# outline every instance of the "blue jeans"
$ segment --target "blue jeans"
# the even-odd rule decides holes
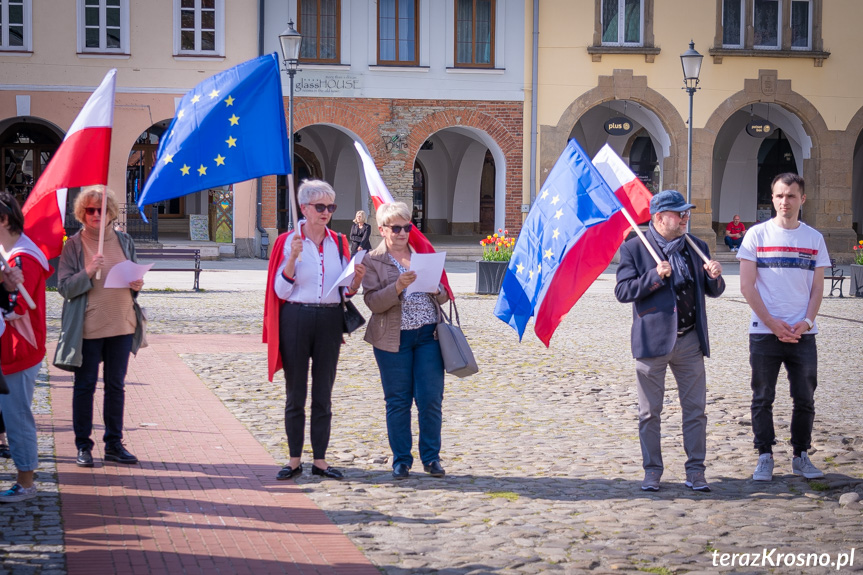
[[[374,353],[379,367],[386,405],[386,418],[389,442],[393,455],[393,465],[404,463],[409,467],[413,464],[411,424],[411,411],[414,400],[417,404],[419,427],[419,452],[421,461],[426,465],[438,460],[441,446],[442,404],[444,388],[444,367],[439,344],[435,337],[435,324],[428,324],[417,330],[401,330],[399,351],[394,353],[374,348]]]
[[[788,377],[793,404],[791,422],[791,442],[795,455],[802,451],[808,451],[811,446],[811,436],[814,419],[814,393],[817,386],[817,349],[814,335],[803,335],[797,343],[783,343],[774,334],[750,334],[750,363],[752,370],[751,388],[753,393],[751,407],[751,414],[755,448],[761,453],[772,453],[772,446],[776,443],[772,410],[780,367],[784,364]]]
[[[92,449],[94,442],[90,439],[93,421],[93,402],[99,371],[99,364],[104,362],[103,373],[104,392],[103,405],[103,416],[105,427],[103,439],[106,445],[121,443],[123,436],[124,406],[125,396],[125,380],[132,344],[133,334],[94,339],[84,339],[82,347],[82,365],[74,371],[73,400],[73,427],[75,435],[75,442],[78,449]]]
[[[41,361],[30,368],[5,376],[10,391],[9,395],[0,395],[0,406],[7,429],[8,442],[12,458],[18,471],[35,471],[38,467],[38,453],[37,430],[31,407],[35,386],[35,382],[41,366]]]
[[[743,238],[732,238],[729,236],[725,236],[724,238],[725,244],[730,248],[728,249],[739,248],[742,244]]]

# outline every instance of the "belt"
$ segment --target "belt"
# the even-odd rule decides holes
[[[325,303],[317,304],[307,303],[295,302],[287,301],[288,304],[302,307],[313,308],[335,308],[340,306],[340,303]]]
[[[677,336],[680,337],[687,334],[688,333],[694,329],[695,325],[693,323],[693,325],[677,331]]]

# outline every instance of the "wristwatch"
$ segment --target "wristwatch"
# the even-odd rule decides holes
[[[808,318],[805,318],[802,320],[806,322],[808,326],[808,330],[806,331],[810,331],[812,330],[814,326],[814,322]]]

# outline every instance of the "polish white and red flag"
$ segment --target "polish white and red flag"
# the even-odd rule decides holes
[[[25,219],[24,233],[42,250],[48,259],[60,256],[63,244],[67,194],[67,188],[107,184],[116,80],[116,68],[108,72],[100,85],[92,94],[71,126],[64,139],[37,181],[22,209]]]
[[[393,203],[394,199],[382,179],[372,158],[365,150],[359,142],[355,142],[354,144],[362,160],[363,168],[372,201],[376,210],[382,205],[388,203]],[[408,243],[416,253],[434,253],[435,249],[423,233],[414,226],[410,233]],[[451,300],[455,298],[448,281],[446,273],[444,270],[441,280]]]

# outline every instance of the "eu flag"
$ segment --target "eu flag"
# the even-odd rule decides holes
[[[182,98],[176,114],[159,146],[156,163],[137,202],[138,207],[207,189],[267,175],[291,173],[279,67],[276,54],[272,53],[246,62],[204,80]]]
[[[589,228],[605,222],[622,207],[616,196],[575,140],[570,140],[548,177],[534,203],[519,235],[503,281],[494,312],[497,317],[517,330],[521,340],[529,320],[547,297],[555,297],[547,292],[556,273],[567,253],[582,237]]]

